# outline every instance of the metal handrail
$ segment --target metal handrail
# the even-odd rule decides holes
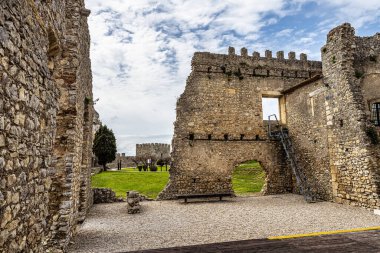
[[[277,117],[275,114],[268,116],[268,134],[269,138],[275,138],[280,139],[291,167],[294,175],[295,175],[298,186],[299,185],[301,193],[304,197],[307,202],[315,202],[315,198],[312,194],[309,188],[308,186],[307,188],[306,178],[304,174],[298,167],[294,153],[294,149],[293,148],[290,140],[288,134],[285,134],[284,130]],[[272,117],[274,117],[276,122],[279,129],[279,130],[276,135],[272,133],[271,118]]]

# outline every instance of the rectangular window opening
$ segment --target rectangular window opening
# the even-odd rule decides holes
[[[276,115],[277,120],[281,121],[280,115],[281,117],[280,110],[280,99],[276,97],[263,97],[262,100],[263,118],[263,120],[268,120],[270,115]],[[275,120],[275,116],[271,116],[270,120]]]

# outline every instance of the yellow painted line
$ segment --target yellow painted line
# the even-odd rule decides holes
[[[363,231],[380,230],[380,226],[376,226],[378,227],[359,228],[350,229],[344,230],[338,230],[332,231],[318,232],[303,234],[297,234],[281,236],[276,236],[268,237],[269,241],[270,240],[291,239],[294,238],[308,237],[324,235],[339,234],[344,233],[359,232]]]

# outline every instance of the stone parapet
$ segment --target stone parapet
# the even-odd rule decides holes
[[[277,58],[273,58],[271,51],[267,50],[264,57],[260,57],[259,52],[254,52],[252,56],[248,56],[243,49],[243,55],[239,56],[234,54],[227,55],[204,52],[199,52],[195,53],[192,62],[192,69],[194,72],[217,73],[227,74],[232,76],[239,72],[242,76],[253,77],[257,76],[266,77],[285,77],[294,78],[309,78],[322,72],[322,63],[319,61],[308,61],[306,54],[301,54],[299,60],[295,58],[295,53],[290,51],[288,59],[284,59],[284,51],[277,52]]]

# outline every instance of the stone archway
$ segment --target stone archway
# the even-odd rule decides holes
[[[287,166],[284,154],[281,147],[278,142],[272,141],[225,141],[219,140],[209,141],[196,139],[192,140],[174,139],[174,148],[172,154],[174,160],[170,172],[170,179],[168,184],[160,194],[158,199],[175,199],[177,194],[212,193],[232,193],[232,173],[235,166],[243,161],[247,161],[254,157],[261,161],[261,163],[267,174],[264,194],[272,194],[283,193],[292,191],[292,175]]]
[[[266,183],[265,185],[267,175],[260,161],[253,160],[249,160],[237,164],[234,168],[232,174],[232,188],[236,196],[256,195],[263,191],[264,192],[266,187]]]

